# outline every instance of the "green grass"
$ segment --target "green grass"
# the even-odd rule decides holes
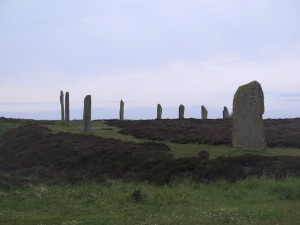
[[[300,148],[269,148],[265,151],[253,150],[246,150],[234,148],[230,146],[226,145],[214,145],[192,144],[179,144],[165,141],[159,143],[164,143],[169,146],[175,158],[190,157],[197,156],[200,151],[205,151],[209,152],[211,158],[216,158],[220,156],[236,156],[246,154],[253,154],[266,156],[287,155],[300,155]],[[117,132],[121,129],[119,128],[106,125],[104,121],[92,121],[92,127],[108,127],[113,130],[95,130],[91,132],[95,135],[105,138],[114,138],[123,141],[130,141],[138,143],[144,142],[150,140],[136,138],[130,135],[124,135]],[[79,129],[82,128],[82,121],[72,121],[70,127],[65,127],[62,123],[57,121],[54,125],[48,125],[49,128],[55,131],[72,132],[79,133],[83,133],[83,131]]]
[[[9,123],[1,121],[0,122],[0,134],[1,134],[8,130],[9,129],[16,127],[20,124],[18,123]]]
[[[57,224],[66,225],[89,224],[121,225],[180,224],[192,225],[201,224],[213,225],[218,224],[264,224],[293,225],[299,224],[300,218],[300,178],[287,178],[280,180],[261,178],[251,178],[235,183],[230,183],[223,181],[205,184],[197,183],[187,180],[174,181],[170,186],[155,186],[144,183],[126,183],[121,181],[109,180],[102,184],[92,183],[76,185],[55,185],[46,183],[24,187],[14,187],[0,180],[0,224],[10,225]],[[300,155],[300,149],[286,148],[269,148],[266,152],[241,150],[226,146],[203,145],[193,144],[179,144],[164,142],[170,147],[175,157],[189,157],[197,155],[199,151],[208,151],[212,159],[221,155],[232,156],[248,153],[266,155]],[[141,140],[131,136],[119,134],[119,128],[111,126],[112,130],[95,130],[92,134],[107,138],[114,138],[124,141],[142,142],[147,140]],[[81,121],[72,121],[69,128],[56,121],[54,125],[47,125],[55,132],[67,132],[84,133],[79,129],[83,126]],[[6,124],[0,123],[0,133],[18,125],[17,123]],[[93,122],[93,127],[108,127],[103,121]]]
[[[122,225],[131,224],[185,224],[189,225],[202,224],[286,224],[298,224],[300,217],[299,211],[300,205],[300,179],[288,179],[278,180],[256,179],[252,178],[235,183],[220,182],[213,184],[200,184],[191,182],[187,180],[179,181],[168,186],[153,186],[142,183],[126,183],[112,180],[104,184],[64,185],[59,186],[43,184],[26,187],[0,189],[0,224],[12,225],[33,224],[118,224]]]
[[[103,130],[97,129],[92,131],[92,134],[98,136],[105,138],[112,138],[117,139],[123,141],[129,141],[139,143],[143,142],[148,140],[138,139],[130,135],[124,135],[117,132],[121,129],[117,127],[108,126],[104,121],[93,121],[92,123],[92,127],[95,128],[110,128],[113,130]],[[59,132],[59,131],[64,132],[81,133],[85,133],[82,131],[83,123],[82,121],[73,121],[71,122],[69,127],[63,125],[60,121],[56,121],[54,125],[50,125],[46,126],[48,127],[54,131]]]

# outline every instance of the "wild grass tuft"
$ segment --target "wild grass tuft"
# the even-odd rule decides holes
[[[146,196],[142,191],[141,189],[136,189],[131,193],[130,198],[130,199],[136,202],[142,203],[146,201]]]
[[[185,224],[189,225],[200,224],[265,224],[294,225],[298,224],[300,217],[298,212],[300,203],[299,194],[300,178],[287,178],[278,180],[263,178],[251,178],[235,183],[230,183],[223,181],[207,184],[193,182],[186,179],[174,181],[170,186],[155,186],[144,183],[129,183],[117,180],[110,180],[109,185],[104,184],[91,183],[76,185],[60,185],[40,184],[23,187],[12,188],[8,190],[0,188],[0,224],[12,225],[17,224],[25,225],[30,224],[118,224],[126,225],[137,224]]]

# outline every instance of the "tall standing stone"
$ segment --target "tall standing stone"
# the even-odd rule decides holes
[[[181,104],[179,107],[179,119],[184,119],[184,115],[185,107]]]
[[[224,105],[223,114],[223,119],[227,119],[230,118],[230,115],[227,107],[225,106]]]
[[[120,120],[124,120],[124,103],[121,99],[120,104],[120,110],[119,114]]]
[[[61,120],[63,124],[64,122],[64,118],[65,120],[64,115],[64,96],[63,91],[60,91],[60,97],[61,111]]]
[[[159,103],[157,106],[157,120],[163,119],[162,118],[162,107]]]
[[[201,118],[203,119],[207,119],[208,117],[208,112],[206,108],[202,105],[201,108]]]
[[[66,92],[65,95],[65,122],[67,126],[69,126],[70,118],[69,102],[69,92]]]
[[[264,96],[263,91],[261,85],[257,81],[253,81],[253,82],[240,86],[236,92],[234,96],[233,105],[233,127],[232,142],[234,147],[244,148],[249,149],[265,149],[266,147],[264,127],[263,120],[262,116],[264,112]]]
[[[90,132],[91,130],[91,95],[87,95],[84,100],[84,104],[83,121],[83,130],[87,132]]]

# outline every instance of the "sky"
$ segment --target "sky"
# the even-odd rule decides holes
[[[82,119],[84,97],[88,94],[92,95],[92,119],[118,119],[120,99],[125,102],[125,119],[155,119],[157,103],[163,106],[163,118],[177,118],[179,104],[185,105],[185,117],[201,118],[201,104],[208,109],[208,118],[221,118],[224,105],[231,111],[234,94],[239,86],[257,80],[263,88],[265,101],[265,111],[264,118],[291,118],[300,117],[300,0],[132,0],[0,0],[0,116],[19,118],[46,119],[60,119],[60,109],[59,96],[61,90],[70,92],[70,119]]]

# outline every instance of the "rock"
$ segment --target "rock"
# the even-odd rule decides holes
[[[69,102],[69,92],[66,92],[65,97],[65,121],[67,126],[69,126],[70,118]]]
[[[61,120],[63,124],[64,122],[64,118],[65,120],[64,115],[64,96],[63,91],[60,91],[60,97],[61,111]]]
[[[91,130],[91,95],[87,95],[84,100],[84,104],[83,121],[83,130],[86,132],[90,132]]]
[[[233,124],[232,143],[234,147],[249,149],[260,149],[264,150],[266,147],[264,127],[263,120],[262,116],[264,112],[264,96],[263,91],[261,86],[256,80],[250,83],[239,87],[234,96],[233,105]]]
[[[179,119],[184,119],[184,115],[185,107],[181,104],[179,107]]]
[[[120,120],[124,120],[124,103],[121,99],[120,104],[120,113],[119,111]]]
[[[225,105],[223,111],[223,119],[227,119],[232,117],[230,115],[228,109]]]
[[[204,106],[202,104],[201,109],[201,118],[203,119],[207,119],[208,117],[208,112]]]
[[[158,104],[157,107],[157,120],[163,119],[162,118],[162,108],[160,104]]]

